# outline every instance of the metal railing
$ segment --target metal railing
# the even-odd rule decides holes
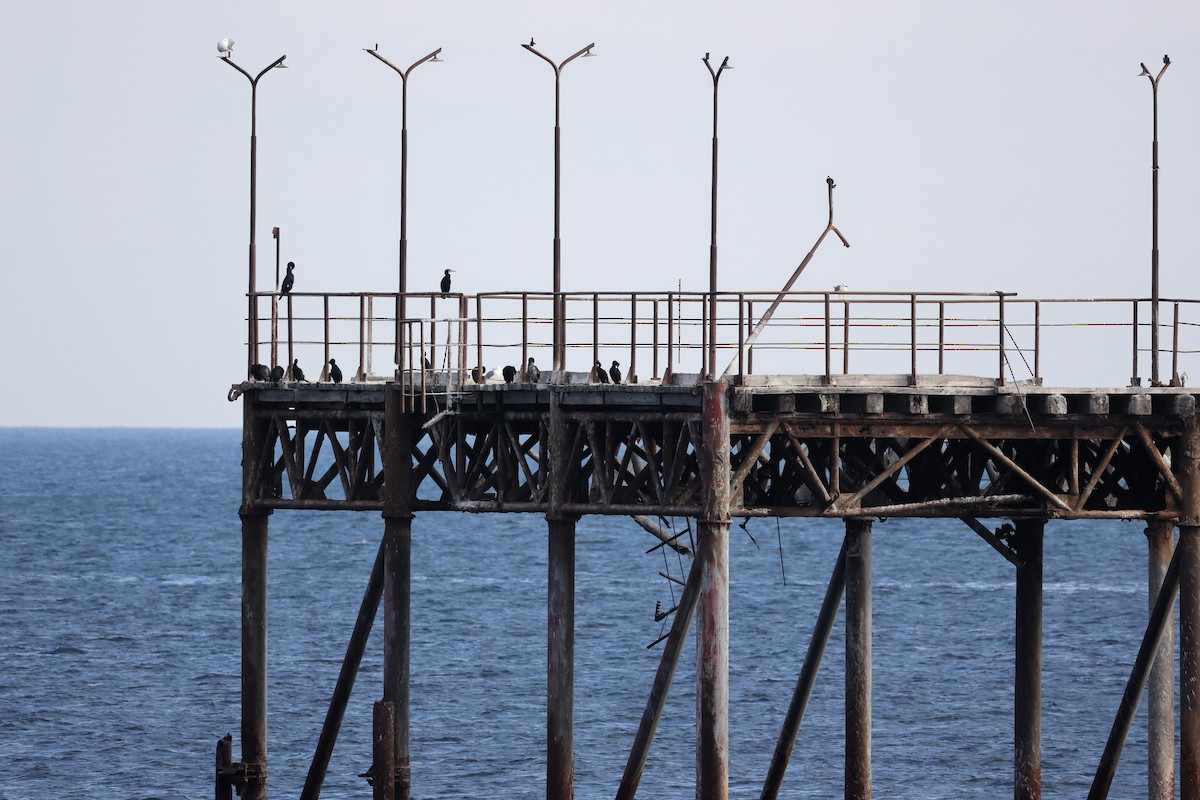
[[[251,362],[262,363],[262,344],[269,342],[271,367],[286,349],[286,365],[321,357],[320,380],[327,380],[330,358],[355,360],[354,381],[393,380],[461,386],[491,370],[498,381],[506,364],[522,372],[532,358],[541,362],[544,379],[561,383],[586,381],[595,364],[606,370],[616,361],[624,380],[688,383],[709,375],[730,377],[742,382],[755,375],[812,376],[830,385],[850,374],[906,375],[913,385],[932,376],[964,375],[988,379],[1002,385],[1016,381],[1041,382],[1048,369],[1060,386],[1085,376],[1091,385],[1115,385],[1112,374],[1120,363],[1131,367],[1118,383],[1140,386],[1148,359],[1150,301],[1144,298],[1030,299],[1003,293],[792,292],[785,294],[771,321],[751,346],[747,341],[761,314],[779,295],[771,292],[719,293],[711,306],[708,292],[562,293],[567,372],[558,374],[544,368],[552,363],[554,295],[543,292],[471,294],[409,293],[406,303],[411,317],[399,319],[397,293],[257,293],[250,300],[257,312],[250,326]],[[1161,327],[1169,332],[1160,357],[1170,356],[1170,386],[1184,383],[1181,365],[1200,351],[1200,300],[1164,300]],[[717,309],[716,325],[710,327],[710,306]],[[715,348],[709,349],[709,330],[716,330]],[[411,315],[427,303],[428,314]]]

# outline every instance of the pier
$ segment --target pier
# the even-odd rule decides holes
[[[776,797],[794,745],[824,645],[844,601],[846,633],[845,797],[871,797],[871,520],[887,517],[958,518],[1013,567],[1016,578],[1013,781],[1015,798],[1040,797],[1042,541],[1046,520],[1144,520],[1153,608],[1141,649],[1128,655],[1129,684],[1105,753],[1098,755],[1092,797],[1104,797],[1141,694],[1150,686],[1151,783],[1200,797],[1200,701],[1185,691],[1179,712],[1181,774],[1174,773],[1174,598],[1179,595],[1180,685],[1190,685],[1200,667],[1200,481],[1196,394],[1185,386],[1179,362],[1195,353],[1195,303],[1169,300],[1163,360],[1169,380],[1157,386],[1147,376],[1147,299],[1029,300],[1003,293],[971,295],[788,292],[766,335],[746,344],[773,296],[765,294],[562,295],[565,369],[544,369],[535,380],[520,365],[554,362],[555,297],[545,293],[409,296],[408,309],[429,308],[426,316],[399,318],[397,295],[253,294],[249,362],[308,363],[312,380],[239,381],[229,393],[243,404],[243,597],[241,758],[234,762],[228,740],[218,747],[217,788],[239,787],[244,798],[266,796],[267,524],[273,509],[380,511],[381,544],[322,728],[302,797],[317,798],[373,620],[382,605],[385,677],[378,693],[372,785],[377,798],[420,795],[410,768],[408,682],[411,614],[409,551],[413,529],[427,512],[542,513],[547,523],[547,798],[573,797],[573,645],[575,524],[585,514],[633,517],[664,545],[685,551],[692,562],[655,675],[645,675],[647,705],[623,775],[612,777],[615,797],[633,798],[687,636],[695,635],[697,656],[697,797],[728,796],[728,553],[730,524],[737,518],[803,516],[842,522],[844,543],[790,700],[762,796]],[[1120,388],[1054,388],[1039,374],[1048,344],[1068,334],[1108,342],[1106,363],[1128,365],[1130,379]],[[670,517],[692,517],[698,534],[694,552],[659,522]],[[619,361],[621,383],[600,383],[592,365]],[[332,356],[349,377],[334,384],[326,373]]]

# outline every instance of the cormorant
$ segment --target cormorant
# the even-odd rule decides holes
[[[341,370],[336,363],[336,359],[330,359],[329,363],[330,367],[330,372],[329,372],[332,382],[337,383],[341,383],[343,379],[343,375]]]
[[[613,360],[609,373],[614,384],[620,384],[622,380],[621,372],[619,368],[619,362]]]
[[[451,280],[450,273],[454,270],[450,269],[446,269],[442,278],[440,286],[442,294],[448,294],[451,289]]]
[[[286,274],[281,284],[280,291],[280,297],[287,296],[291,291],[294,284],[294,276],[293,271],[295,266],[294,263],[289,261],[286,267]]]
[[[517,369],[512,365],[508,365],[503,368],[502,373],[505,383],[513,383],[516,376]]]
[[[276,365],[271,369],[269,377],[272,382],[279,383],[283,379],[285,371],[282,366]]]
[[[476,366],[471,368],[471,375],[472,379],[475,383],[480,384],[484,382],[484,369],[480,366]]]
[[[256,381],[268,381],[270,378],[270,371],[264,364],[251,364],[250,371],[251,377]]]
[[[596,361],[594,367],[594,371],[596,375],[596,380],[603,385],[609,383],[609,377],[608,375],[602,366],[600,361]]]
[[[538,383],[540,379],[540,369],[535,365],[533,356],[528,359],[526,371],[526,380],[531,383]]]
[[[298,366],[298,359],[293,361],[292,368],[292,380],[296,382],[305,382],[305,378],[303,370]]]
[[[426,370],[432,370],[432,365],[430,360],[427,355],[423,355],[422,357],[423,367]]]

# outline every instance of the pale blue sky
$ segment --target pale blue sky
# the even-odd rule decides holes
[[[259,103],[259,259],[263,276],[273,265],[272,225],[283,228],[284,259],[297,261],[304,290],[392,290],[398,237],[399,78],[362,51],[371,46],[405,66],[440,45],[446,63],[423,66],[410,83],[409,287],[430,290],[446,265],[464,290],[549,289],[552,75],[546,66],[518,46],[533,36],[549,54],[562,58],[594,40],[598,58],[573,64],[564,76],[563,262],[567,290],[705,288],[707,279],[711,81],[700,60],[707,50],[735,65],[721,82],[721,270],[726,287],[764,290],[781,286],[824,224],[824,176],[838,179],[838,223],[854,246],[821,251],[796,288],[825,289],[842,280],[860,290],[1016,291],[1025,296],[1128,296],[1149,294],[1150,90],[1137,65],[1173,57],[1161,89],[1162,294],[1200,298],[1200,2],[858,2],[852,3],[552,2],[133,2],[8,3],[0,11],[8,41],[0,53],[0,186],[0,257],[7,285],[0,297],[0,322],[9,376],[0,406],[2,425],[238,426],[241,408],[224,397],[244,366],[249,86],[216,58],[216,41],[229,35],[237,61],[254,72],[286,52],[289,69],[263,78]],[[1127,356],[1085,351],[1064,354],[1043,368],[1051,383],[1097,382],[1083,369]]]

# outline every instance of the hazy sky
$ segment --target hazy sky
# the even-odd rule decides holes
[[[299,264],[298,290],[393,290],[398,239],[400,78],[362,51],[373,46],[402,66],[441,46],[445,62],[420,67],[409,86],[409,288],[432,290],[444,266],[454,266],[462,290],[548,290],[550,281],[552,72],[518,45],[529,40],[559,59],[594,41],[598,58],[570,65],[563,78],[563,259],[566,290],[703,289],[707,284],[711,81],[700,59],[707,50],[736,67],[721,79],[721,269],[725,287],[764,290],[780,287],[825,224],[825,175],[838,179],[837,222],[854,247],[822,250],[796,288],[824,290],[839,282],[871,290],[1011,291],[1041,297],[1149,295],[1151,91],[1137,64],[1173,59],[1160,90],[1163,296],[1200,297],[1200,2],[751,2],[350,2],[76,2],[4,3],[0,25],[9,34],[0,54],[0,231],[0,324],[8,363],[0,425],[238,426],[241,408],[224,397],[244,371],[250,86],[216,57],[219,38],[235,39],[234,59],[254,73],[284,53],[289,69],[266,75],[259,91],[259,275],[273,273],[272,225],[283,228],[283,258]],[[1087,381],[1066,367],[1126,359],[1125,353],[1065,353],[1061,383]]]

